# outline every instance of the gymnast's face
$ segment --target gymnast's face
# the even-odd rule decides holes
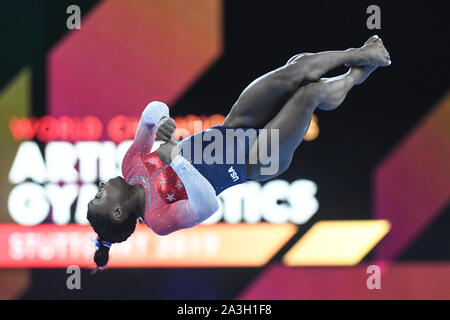
[[[89,210],[95,211],[99,214],[114,214],[118,208],[123,211],[125,202],[126,204],[132,195],[130,189],[130,185],[121,177],[118,177],[111,179],[106,183],[100,182],[98,191],[95,197],[89,202],[88,206]]]

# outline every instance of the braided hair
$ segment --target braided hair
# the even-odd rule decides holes
[[[96,251],[94,256],[94,260],[98,268],[100,268],[105,267],[109,259],[109,251],[112,244],[110,242],[104,241],[99,238],[98,237],[95,243]]]

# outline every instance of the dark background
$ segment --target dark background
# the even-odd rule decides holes
[[[373,169],[443,96],[449,88],[450,79],[449,15],[442,2],[358,1],[224,1],[224,51],[222,56],[173,107],[173,115],[227,113],[245,86],[257,77],[283,64],[293,55],[299,53],[343,49],[360,46],[373,34],[379,34],[390,53],[393,65],[378,70],[363,85],[352,90],[341,107],[331,112],[318,111],[320,134],[316,140],[303,143],[296,153],[291,166],[280,178],[290,181],[301,178],[310,179],[319,185],[317,196],[320,206],[319,211],[312,218],[273,260],[277,260],[316,221],[326,219],[372,219],[371,177]],[[67,291],[65,269],[34,269],[31,274],[31,285],[23,295],[23,299],[46,298],[218,299],[233,299],[260,272],[262,268],[189,268],[153,269],[113,269],[90,276],[90,270],[84,270],[82,276],[82,290]],[[46,111],[46,53],[67,33],[65,9],[72,4],[80,5],[82,14],[88,13],[99,1],[60,0],[56,1],[2,1],[0,5],[0,30],[2,41],[0,53],[0,87],[4,86],[24,65],[33,69],[33,114],[41,117]],[[449,206],[403,253],[398,259],[403,261],[450,260],[448,233],[450,226]],[[368,30],[366,26],[366,9],[371,3],[381,6],[381,30]],[[333,74],[346,72],[343,68],[336,70]],[[370,253],[365,260],[373,259]]]

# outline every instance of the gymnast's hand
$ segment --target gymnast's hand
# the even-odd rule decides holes
[[[158,126],[158,131],[157,129],[156,135],[159,139],[165,142],[167,142],[171,141],[173,133],[174,133],[176,129],[176,125],[174,120],[172,118],[168,117],[163,117],[160,122]]]
[[[157,154],[161,160],[163,162],[166,164],[170,164],[175,157],[180,154],[180,148],[176,142],[172,141],[168,141],[160,145],[160,146],[156,151]]]

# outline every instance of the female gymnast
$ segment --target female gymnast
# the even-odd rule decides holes
[[[143,111],[133,143],[123,159],[122,168],[123,177],[117,177],[99,185],[98,193],[88,205],[87,219],[98,235],[94,259],[98,267],[103,267],[107,264],[110,244],[125,241],[134,231],[139,217],[158,235],[165,235],[180,229],[192,227],[200,223],[217,211],[219,207],[216,196],[225,189],[249,180],[264,181],[278,176],[289,167],[294,152],[303,139],[315,109],[333,110],[341,104],[352,87],[360,84],[378,67],[391,65],[390,57],[379,36],[372,36],[361,48],[351,48],[344,51],[329,51],[317,53],[305,53],[294,56],[283,66],[264,75],[252,82],[242,93],[227,116],[222,126],[216,126],[177,142],[171,140],[176,127],[174,122],[169,116],[169,109],[163,102],[151,102]],[[248,154],[256,154],[259,135],[250,141],[238,141],[236,145],[245,144],[246,161],[223,164],[196,162],[187,156],[187,151],[194,141],[200,141],[200,153],[212,142],[201,138],[213,129],[224,134],[227,129],[257,130],[266,129],[266,141],[271,141],[270,137],[276,129],[279,141],[277,171],[272,174],[262,174],[263,163],[248,162]],[[349,67],[348,72],[340,76],[329,78],[321,78],[326,72],[343,65]],[[155,152],[151,151],[156,136],[165,142]],[[238,147],[234,144],[225,146],[224,154],[236,152]]]

